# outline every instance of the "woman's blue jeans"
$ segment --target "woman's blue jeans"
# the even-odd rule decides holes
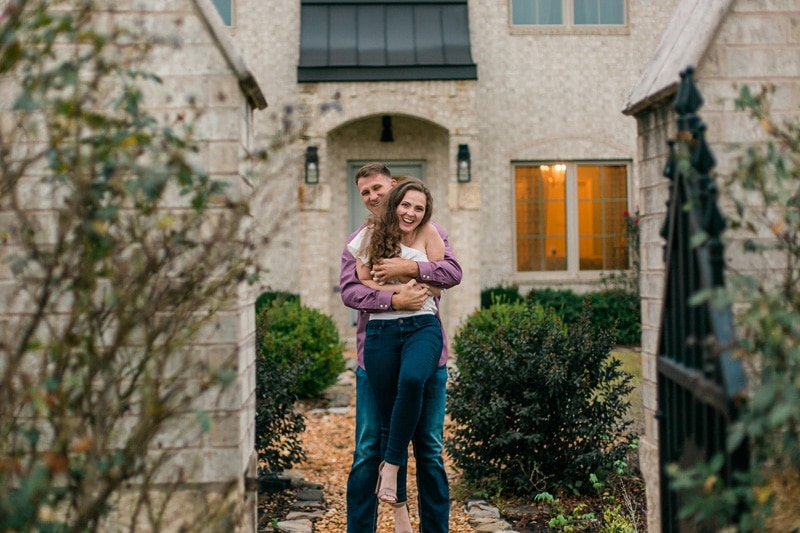
[[[444,533],[448,532],[450,502],[448,481],[442,456],[443,446],[443,428],[446,404],[447,367],[441,365],[425,385],[423,409],[413,441],[414,453],[417,465],[417,483],[419,502],[420,533]],[[353,460],[347,483],[347,533],[375,533],[377,528],[377,499],[374,493],[377,481],[377,472],[380,459],[380,418],[374,394],[365,371],[360,367],[356,368],[356,399],[355,444]],[[398,474],[398,501],[406,501],[406,473],[404,465]]]
[[[436,371],[443,347],[441,325],[434,315],[425,314],[389,320],[370,320],[367,325],[364,349],[364,365],[373,390],[381,417],[381,442],[384,461],[394,465],[402,465],[406,462],[408,446],[414,436],[422,412],[423,398],[426,382]]]

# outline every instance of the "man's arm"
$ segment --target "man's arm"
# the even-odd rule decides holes
[[[380,264],[373,267],[374,281],[385,282],[406,277],[413,278],[422,283],[446,289],[459,285],[462,277],[462,270],[451,249],[446,232],[435,223],[430,223],[436,228],[444,243],[445,247],[444,260],[434,262],[416,262],[399,258],[384,259]]]
[[[345,305],[354,309],[374,313],[383,312],[391,310],[420,310],[427,296],[427,290],[418,285],[404,285],[399,292],[394,293],[375,290],[367,287],[357,278],[356,259],[345,246],[341,257],[340,286],[341,296]]]

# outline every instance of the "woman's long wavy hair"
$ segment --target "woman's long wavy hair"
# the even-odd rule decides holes
[[[382,214],[378,217],[371,217],[372,227],[372,234],[366,256],[370,257],[370,262],[374,263],[377,259],[396,257],[400,256],[400,243],[402,235],[400,229],[398,216],[396,212],[398,207],[403,200],[407,192],[411,190],[422,192],[426,198],[426,208],[422,219],[416,231],[427,223],[431,218],[433,207],[433,201],[431,193],[422,181],[417,178],[400,176],[396,178],[400,183],[393,187],[385,199]]]

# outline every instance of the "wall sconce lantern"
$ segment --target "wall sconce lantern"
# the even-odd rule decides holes
[[[305,159],[305,184],[319,184],[319,159],[317,151],[319,147],[315,146],[308,146],[306,150]]]
[[[471,164],[469,148],[467,144],[459,144],[457,156],[457,178],[458,182],[463,183],[470,182],[471,178]]]

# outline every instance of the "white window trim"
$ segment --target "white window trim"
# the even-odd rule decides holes
[[[511,35],[630,35],[629,18],[629,0],[623,0],[623,14],[624,24],[618,25],[582,24],[578,25],[574,24],[573,0],[562,0],[562,12],[564,23],[557,25],[515,24],[513,18],[512,0],[507,0],[509,30]]]
[[[575,160],[565,161],[558,159],[543,159],[526,161],[519,160],[511,162],[511,214],[512,220],[510,225],[512,249],[511,257],[514,282],[520,285],[541,282],[600,282],[607,274],[625,272],[617,270],[599,271],[579,270],[579,246],[577,216],[577,183],[574,179],[577,165],[626,165],[627,212],[633,212],[632,201],[632,173],[633,165],[631,161],[622,159],[602,160]],[[517,247],[516,214],[517,210],[516,201],[516,167],[528,167],[554,163],[562,163],[567,166],[565,186],[567,228],[567,270],[557,271],[517,271]]]

